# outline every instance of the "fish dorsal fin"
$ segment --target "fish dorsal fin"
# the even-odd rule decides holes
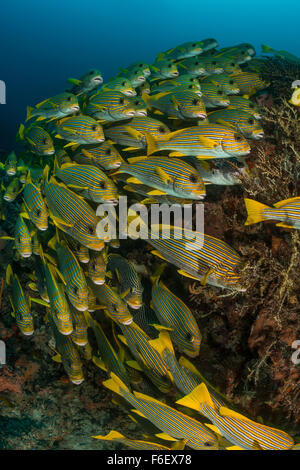
[[[201,384],[197,386],[188,394],[182,398],[176,401],[176,403],[190,408],[200,412],[201,409],[201,405],[205,404],[209,405],[212,409],[216,409],[206,386],[203,381]]]
[[[163,353],[165,349],[169,349],[174,356],[174,351],[171,339],[168,331],[164,330],[161,330],[157,339],[149,340],[148,343],[162,356]]]
[[[226,407],[221,406],[219,410],[220,415],[224,417],[228,417],[233,418],[244,421],[249,421],[253,423],[253,421],[239,413],[236,412]]]
[[[128,360],[127,362],[126,360],[126,365],[127,365],[131,368],[138,371],[143,372],[144,370],[138,363],[137,361],[132,360]]]
[[[191,372],[198,377],[202,379],[202,376],[195,366],[186,358],[183,356],[181,356],[178,361],[179,365],[185,368]]]
[[[300,203],[300,197],[298,196],[299,197],[295,197],[280,201],[272,205],[277,208],[280,208],[287,204],[292,202],[297,201]]]
[[[129,135],[136,139],[141,139],[139,138],[143,137],[143,134],[132,127],[130,126],[124,126],[124,128]]]
[[[156,403],[160,405],[165,405],[164,403],[148,395],[146,395],[142,393],[134,391],[134,396],[139,399],[148,401]]]
[[[216,120],[216,124],[217,123],[223,126],[231,128],[235,130],[236,128],[233,124],[223,119],[219,118]]]

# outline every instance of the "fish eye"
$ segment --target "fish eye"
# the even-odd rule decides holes
[[[218,90],[217,93],[218,95],[222,95],[224,93],[220,90]]]
[[[123,105],[124,103],[124,98],[120,98],[119,103],[119,104]]]
[[[45,146],[47,143],[47,138],[44,138],[42,141],[42,142]]]
[[[192,89],[193,85],[189,85],[189,87],[187,88]]]
[[[254,104],[250,103],[252,104],[249,104],[249,108],[254,109]]]
[[[104,181],[100,181],[99,183],[99,187],[102,189],[106,188],[105,187],[105,182]]]
[[[89,74],[89,75],[93,75],[94,73],[94,71],[90,71]]]
[[[138,105],[140,104],[138,100],[136,101],[135,102],[135,103],[133,104]]]
[[[172,64],[170,64],[169,63],[168,68],[171,68],[172,66]]]
[[[233,85],[231,84],[234,84],[234,81],[232,80],[230,80],[229,83],[229,84]]]
[[[217,63],[218,62],[214,61],[213,60],[212,65],[217,65]]]
[[[204,446],[209,447],[215,446],[213,445],[215,444],[211,441],[208,441],[204,443]]]
[[[71,97],[69,96],[67,99],[67,101],[71,101]]]
[[[142,62],[140,65],[139,63],[139,67],[143,67],[143,66]]]
[[[94,227],[90,226],[88,226],[87,229],[89,233],[89,234],[93,235],[94,233]]]
[[[253,123],[254,125],[254,119],[250,118],[248,119],[248,123],[252,125]]]
[[[81,245],[78,243],[76,246],[76,250],[79,251],[81,249]]]
[[[112,154],[110,153],[112,153],[110,148],[108,148],[106,153],[108,156]]]
[[[192,104],[196,106],[196,105],[200,105],[200,104],[199,100],[195,99],[194,99],[192,103]]]
[[[97,130],[97,126],[95,125],[94,125],[91,127],[92,131],[96,131]]]
[[[241,51],[241,54],[244,55],[245,55],[245,51]]]
[[[162,126],[161,125],[158,129],[159,132],[161,133],[165,133],[166,131],[166,129]]]
[[[194,338],[192,334],[189,332],[188,331],[185,337],[185,339],[189,342],[193,342]]]
[[[198,181],[197,177],[193,173],[191,174],[190,174],[189,178],[190,182],[195,183]]]
[[[73,289],[76,296],[78,293],[78,286],[74,286],[74,289]]]
[[[199,65],[199,62],[197,61],[196,60],[195,65]],[[192,81],[192,80],[191,79],[191,81]]]
[[[191,45],[193,46],[191,47],[196,47],[196,43],[195,43]]]
[[[38,209],[36,212],[37,217],[40,217],[41,215],[41,210]]]
[[[122,84],[120,85],[125,86],[126,84],[126,82],[122,82]]]
[[[234,136],[235,140],[239,142],[240,141],[242,141],[242,136],[239,134],[234,134]]]
[[[235,63],[232,63],[229,65],[234,66],[235,66]]]

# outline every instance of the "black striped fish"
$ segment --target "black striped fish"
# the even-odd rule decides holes
[[[147,195],[164,195],[168,194],[174,196],[183,198],[199,200],[205,198],[205,186],[199,174],[195,168],[183,161],[175,158],[163,157],[152,157],[146,158],[141,157],[133,158],[134,163],[130,164],[124,163],[113,175],[125,173],[133,176],[126,179],[126,183],[132,183],[137,184],[142,183],[151,187]]]
[[[219,124],[226,127],[227,126],[232,128],[243,135],[247,138],[258,140],[264,138],[264,132],[262,127],[260,123],[250,114],[240,109],[223,109],[209,113],[207,118],[210,123],[214,123]],[[199,124],[201,125],[201,121]]]
[[[300,229],[300,197],[294,197],[279,202],[274,204],[274,208],[270,207],[266,205],[250,199],[245,198],[245,202],[248,215],[245,225],[249,225],[257,223],[262,221],[271,220],[280,221],[276,225],[280,227],[285,227],[289,228]]]
[[[56,132],[55,137],[69,141],[69,143],[64,147],[76,144],[84,144],[101,143],[105,140],[103,130],[100,124],[96,120],[89,116],[78,115],[80,116],[69,117],[59,120],[55,122],[55,128]]]
[[[99,203],[110,203],[116,205],[118,200],[117,188],[111,179],[101,170],[91,165],[86,165],[70,163],[66,163],[55,170],[55,176],[64,182],[67,186],[80,194],[89,200]]]
[[[189,356],[194,357],[198,356],[202,337],[196,321],[192,313],[186,304],[169,290],[162,282],[157,279],[153,282],[152,293],[152,300],[153,308],[161,324],[172,329],[170,333],[171,338],[178,348]]]
[[[129,80],[127,78],[123,77],[118,77],[113,79],[112,79],[107,82],[102,86],[101,91],[118,91],[122,93],[126,96],[136,96],[136,91]]]
[[[257,423],[238,413],[223,406],[219,408],[215,405],[205,384],[203,383],[198,386],[189,394],[175,403],[189,407],[198,411],[212,421],[213,425],[217,427],[221,435],[237,446],[243,449],[253,450],[258,448],[262,450],[286,450],[291,448],[294,443],[293,439],[286,433],[280,430],[276,429]]]
[[[170,442],[169,446],[165,445],[156,442],[154,437],[154,442],[130,439],[126,437],[120,433],[112,430],[105,436],[100,435],[96,436],[92,436],[93,438],[102,440],[106,441],[117,442],[125,445],[133,449],[138,450],[164,450],[162,451],[171,450],[181,450],[185,448],[185,441],[183,440],[175,441],[171,444]]]
[[[240,96],[231,96],[229,97],[230,101],[230,106],[226,109],[240,109],[253,115],[255,119],[261,119],[261,113],[257,105],[255,104],[250,100],[244,97]]]
[[[41,127],[34,124],[25,129],[24,125],[21,124],[18,131],[17,138],[21,140],[26,142],[29,146],[30,150],[35,154],[42,156],[53,155],[55,151],[52,139],[47,131]]]
[[[94,69],[89,71],[83,75],[78,79],[76,79],[72,78],[68,79],[68,82],[74,85],[71,91],[73,93],[76,95],[79,95],[90,92],[99,86],[103,83],[103,79],[101,73],[97,70]]]
[[[162,438],[166,434],[174,438],[186,440],[186,445],[197,450],[216,450],[218,447],[218,441],[216,435],[205,426],[198,421],[151,397],[137,392],[130,393],[128,389],[117,377],[112,375],[112,378],[102,384],[107,388],[120,395],[124,398],[145,417],[162,431]]]
[[[152,340],[134,321],[129,325],[121,325],[120,327],[124,336],[123,340],[129,348],[136,360],[153,384],[162,392],[167,393],[171,388],[171,378],[166,364],[160,353],[160,336],[156,339]]]
[[[55,343],[54,348],[56,355],[52,359],[56,362],[61,362],[71,382],[77,385],[81,384],[84,380],[82,368],[82,363],[76,346],[72,340],[71,336],[66,336],[60,333],[60,331],[58,330],[56,322],[51,313],[50,312],[49,319],[51,329],[53,333]]]
[[[117,149],[114,147],[110,141],[106,141],[101,144],[92,146],[79,147],[71,157],[78,163],[90,165],[93,165],[102,169],[107,170],[111,170],[119,167],[124,161]]]
[[[151,73],[151,81],[161,79],[165,79],[177,77],[179,74],[178,70],[177,65],[170,60],[164,59],[163,60],[154,62],[150,67]]]
[[[250,146],[245,138],[240,134],[229,128],[215,124],[195,126],[166,134],[164,140],[157,140],[151,135],[147,133],[148,155],[152,155],[155,152],[162,150],[171,150],[170,157],[186,156],[195,156],[200,159],[215,158],[224,158],[245,156],[250,153]]]
[[[108,276],[109,271],[114,279],[115,279],[120,297],[133,309],[138,309],[143,305],[142,298],[143,289],[140,278],[133,265],[125,258],[117,254],[108,254],[107,273]]]
[[[240,91],[238,86],[234,79],[228,75],[223,73],[224,74],[213,74],[209,76],[205,77],[201,80],[201,84],[204,83],[211,83],[217,86],[221,87],[222,91],[227,95],[235,95],[239,93]]]
[[[11,302],[12,308],[12,315],[15,319],[18,327],[24,335],[29,336],[34,333],[34,328],[33,317],[31,313],[30,305],[24,293],[18,277],[12,270],[11,265],[8,265],[6,271],[6,279],[7,285],[10,285],[12,290],[12,298]]]
[[[121,298],[117,292],[113,288],[106,284],[96,284],[88,280],[88,284],[96,297],[100,304],[106,308],[107,313],[114,321],[123,325],[129,325],[133,319],[131,314],[128,309],[126,304]]]
[[[241,72],[243,73],[231,74],[232,78],[236,81],[239,87],[241,95],[248,95],[250,96],[256,93],[256,92],[269,86],[269,83],[268,83],[261,79],[259,75],[254,73],[246,72]]]
[[[64,185],[58,182],[51,176],[49,183],[46,178],[44,187],[46,199],[50,212],[50,216],[55,225],[60,229],[73,237],[81,244],[93,250],[100,251],[104,248],[104,241],[97,238],[96,227],[99,220],[96,216],[95,212],[82,197],[70,190]]]
[[[205,106],[201,98],[195,93],[189,90],[179,91],[173,90],[175,91],[168,92],[168,91],[155,94],[150,96],[146,95],[142,96],[147,103],[147,105],[171,117],[175,117],[179,119],[193,119],[197,118],[204,119],[206,116],[206,111]]]
[[[72,252],[64,241],[58,239],[57,234],[49,241],[48,246],[54,250],[58,260],[59,269],[65,284],[65,291],[71,304],[78,310],[81,311],[87,310],[88,306],[88,289],[85,277],[81,267],[76,257]]]
[[[28,171],[26,183],[24,189],[24,203],[25,209],[31,221],[39,230],[44,231],[48,229],[48,214],[45,202],[43,198],[40,190],[32,181],[30,171]]]
[[[47,99],[39,103],[33,107],[27,107],[27,116],[26,121],[32,118],[37,117],[37,121],[48,119],[57,119],[62,118],[68,115],[76,113],[80,109],[79,107],[78,100],[76,96],[70,93],[65,92]]]
[[[206,82],[201,82],[202,98],[206,108],[227,107],[230,103],[229,99],[227,95],[221,86],[216,83]]]
[[[92,329],[96,339],[97,346],[98,352],[97,356],[93,355],[93,362],[99,367],[104,370],[108,373],[112,372],[118,376],[129,388],[130,384],[127,371],[125,366],[121,358],[117,353],[108,339],[103,330],[99,322],[93,319],[89,312],[85,312],[85,316],[88,326]]]

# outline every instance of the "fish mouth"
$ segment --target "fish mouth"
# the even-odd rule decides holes
[[[144,70],[144,75],[146,78],[150,76],[151,75],[151,71],[149,70]]]
[[[98,137],[97,139],[96,137],[96,142],[99,143],[100,143],[104,142],[105,138],[106,137]]]
[[[111,169],[119,168],[121,166],[121,162],[118,162],[114,163],[111,167]]]
[[[173,72],[169,75],[172,77],[178,77],[179,76],[179,72],[177,71],[175,72]]]
[[[83,379],[71,379],[72,383],[78,385],[79,385],[85,380]]]
[[[72,329],[64,331],[60,331],[60,333],[66,336],[71,334],[73,331],[73,327]]]
[[[205,198],[206,194],[205,194],[202,192],[195,191],[192,193],[195,197],[196,196],[197,199],[201,200]]]
[[[76,112],[80,110],[80,107],[76,105],[71,107],[71,111],[72,111]]]
[[[262,119],[262,115],[258,114],[254,114],[255,119],[259,120]]]
[[[34,330],[32,330],[28,331],[24,332],[26,331],[22,331],[22,333],[26,336],[31,336],[34,332]]]
[[[9,202],[13,200],[13,199],[8,196],[4,196],[3,199]]]
[[[105,283],[105,279],[101,280],[93,280],[93,283],[97,285],[103,285]]]
[[[130,117],[134,117],[136,114],[135,110],[129,110],[131,111],[126,111],[125,115]]]
[[[48,228],[48,226],[41,226],[37,228],[41,231],[46,231]]]
[[[221,101],[219,102],[221,106],[229,106],[230,105],[230,101]]]
[[[218,74],[222,74],[224,71],[224,69],[222,68],[218,68],[220,69],[215,69],[214,73]]]
[[[239,88],[237,89],[232,89],[231,92],[232,95],[236,95],[240,93],[240,89]]]
[[[138,76],[137,80],[142,83],[146,82],[144,81],[146,80],[144,75],[139,77]]]
[[[137,94],[135,90],[125,90],[124,93],[126,96],[136,96]]]
[[[73,339],[74,343],[79,346],[85,346],[87,343],[87,341],[80,341]]]
[[[138,111],[134,114],[137,116],[143,116],[143,117],[147,116],[147,111],[145,110],[139,110],[141,111]]]
[[[197,113],[196,112],[195,117],[202,119],[206,119],[207,115],[208,114],[202,113]]]
[[[99,84],[103,83],[103,78],[99,76],[98,77],[94,77],[94,79],[93,80],[97,82],[99,82]]]
[[[135,304],[128,302],[127,302],[130,307],[135,310],[140,309],[142,306],[142,304]]]
[[[20,255],[24,258],[28,258],[33,254],[31,253],[20,253]]]
[[[118,200],[116,199],[109,199],[105,200],[106,205],[107,204],[110,204],[115,206],[118,205]]]
[[[80,259],[80,262],[84,264],[90,263],[89,262],[90,260],[86,258],[82,259]]]
[[[77,305],[76,308],[78,311],[86,311],[88,308],[88,306],[86,305]]]
[[[16,173],[16,171],[14,170],[8,170],[7,173],[7,175],[14,176]]]
[[[264,132],[256,132],[258,133],[253,133],[253,138],[256,140],[263,139],[264,137]]]
[[[130,318],[130,319],[123,321],[121,321],[119,322],[125,325],[128,325],[132,323],[133,322],[133,318]]]

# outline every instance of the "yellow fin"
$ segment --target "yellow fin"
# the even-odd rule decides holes
[[[300,201],[300,197],[294,197],[292,198],[288,198],[290,199],[283,200],[272,205],[277,208],[280,208],[287,204],[291,202],[298,201]]]
[[[161,330],[157,339],[149,340],[148,342],[161,356],[165,350],[166,349],[170,350],[174,355],[174,351],[172,343],[169,332],[165,330]]]
[[[164,260],[165,261],[166,261],[165,257],[158,251],[156,250],[152,250],[151,253],[156,256]]]
[[[215,122],[223,126],[228,127],[234,129],[236,129],[236,126],[235,126],[231,123],[223,119],[219,118],[215,121]]]
[[[239,413],[236,412],[226,407],[223,407],[223,406],[219,408],[219,412],[221,416],[235,418],[239,420],[248,421],[253,423],[253,421]]]
[[[143,134],[135,129],[129,126],[124,126],[124,128],[129,135],[138,140],[139,139],[144,136],[143,135]]]
[[[210,148],[208,149],[214,148],[218,146],[218,143],[212,139],[203,136],[199,136],[198,141],[199,139],[200,144],[204,146],[206,148]]]
[[[138,157],[131,157],[126,160],[131,164],[134,163],[141,161],[143,161],[147,159],[147,156],[142,156]]]
[[[195,366],[186,358],[183,356],[181,356],[178,361],[181,366],[187,369],[193,373],[193,374],[202,379],[202,376]]]
[[[108,433],[108,434],[104,436],[100,435],[96,436],[91,436],[96,439],[106,440],[110,441],[118,439],[126,439],[125,436],[120,433],[116,431],[113,430]]]
[[[150,155],[154,153],[159,150],[157,143],[155,140],[155,139],[150,133],[146,132],[145,131],[145,135],[147,144],[147,155]]]
[[[201,384],[196,387],[188,394],[182,398],[176,401],[176,403],[193,409],[197,411],[201,411],[201,405],[204,404],[208,404],[211,408],[215,409],[215,406],[212,400],[208,390],[205,384],[202,382]]]
[[[137,363],[139,362],[132,360],[128,360],[130,361],[126,361],[126,364],[133,369],[134,369],[138,371],[143,372],[143,371],[142,367]]]
[[[164,433],[159,433],[155,434],[155,436],[161,439],[174,442],[177,442],[176,438],[174,438],[168,435],[169,434],[162,432]]]
[[[166,192],[164,191],[159,190],[155,189],[156,190],[152,190],[148,192],[147,191],[147,195],[151,196],[155,196],[166,195]]]
[[[221,435],[221,434],[218,428],[216,428],[218,427],[214,425],[209,423],[204,423],[206,427],[207,426],[210,429],[215,433],[219,435]]]
[[[142,184],[142,182],[135,177],[131,177],[126,180],[127,183],[138,184]]]
[[[276,226],[281,227],[294,229],[296,227],[294,227],[290,225],[288,225],[282,222],[278,223],[277,222]]]
[[[180,270],[176,271],[180,274],[186,277],[199,281],[199,278],[198,278],[194,276],[193,276],[185,271],[181,269]]]
[[[226,447],[226,450],[234,451],[239,450],[244,450],[244,449],[238,446],[229,446],[231,447]]]
[[[177,151],[176,151],[169,153],[169,157],[181,157],[186,155],[182,153]]]
[[[56,362],[61,363],[62,361],[61,356],[60,354],[56,354],[56,355],[52,357],[52,360]]]
[[[169,184],[173,182],[173,180],[171,176],[167,174],[168,173],[161,168],[156,166],[155,169],[156,172],[161,180],[164,184]]]
[[[244,199],[246,207],[246,208],[248,215],[248,217],[245,223],[245,225],[249,225],[261,222],[261,221],[265,220],[261,214],[262,210],[266,209],[270,209],[267,205],[263,204],[251,199],[246,198]]]

